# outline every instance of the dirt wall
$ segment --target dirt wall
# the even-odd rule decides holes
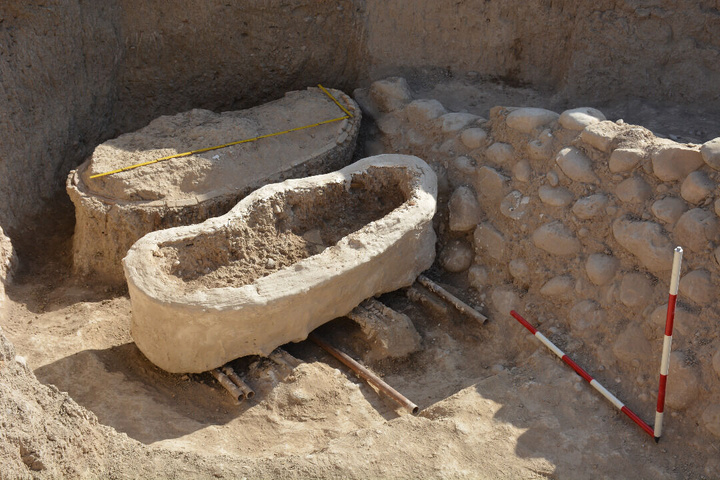
[[[195,107],[217,110],[239,109],[280,97],[287,91],[320,83],[343,89],[350,88],[361,63],[357,53],[363,33],[359,16],[363,11],[362,4],[350,1],[310,1],[174,2],[124,0],[96,3],[60,0],[47,2],[4,1],[0,11],[0,195],[6,200],[0,205],[0,222],[12,236],[25,219],[43,209],[45,201],[61,190],[68,172],[88,156],[99,142],[142,126],[160,115],[177,113]]]
[[[124,0],[96,3],[74,1],[24,2],[10,0],[0,7],[0,194],[5,200],[0,207],[0,223],[12,235],[27,217],[44,209],[43,200],[60,191],[67,172],[82,161],[100,141],[139,128],[157,116],[198,107],[219,110],[242,108],[281,96],[283,92],[322,82],[348,91],[387,74],[430,68],[452,75],[465,72],[548,89],[577,103],[595,104],[609,99],[636,96],[669,105],[682,104],[711,107],[720,105],[720,49],[720,37],[712,36],[720,27],[720,1],[661,0],[646,2],[601,0],[597,2],[449,0],[414,2],[411,9],[398,0],[291,1],[175,2]]]
[[[552,0],[506,1],[473,0],[460,2],[448,0],[416,2],[410,10],[402,0],[368,0],[368,66],[371,77],[375,78],[423,67],[439,67],[449,73],[470,71],[516,84],[527,84],[556,91],[576,103],[586,101],[597,103],[624,96],[636,96],[670,102],[712,102],[718,104],[720,91],[715,80],[720,72],[720,39],[714,34],[720,27],[720,3],[715,0],[698,2],[659,0],[644,2],[633,0],[608,0],[577,2]]]

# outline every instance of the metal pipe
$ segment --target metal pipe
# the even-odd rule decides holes
[[[245,398],[250,399],[254,397],[255,393],[237,374],[231,367],[227,365],[223,367],[223,371],[232,382],[235,385],[243,392]]]
[[[310,333],[308,338],[342,363],[351,369],[362,378],[388,396],[410,411],[415,415],[419,412],[419,407],[405,397],[364,366],[343,352],[330,345],[314,333]]]
[[[217,368],[210,371],[215,378],[238,402],[242,402],[246,397],[243,391],[242,391],[224,374]]]
[[[438,315],[444,317],[450,314],[449,309],[446,303],[440,301],[436,296],[431,294],[424,287],[416,286],[411,286],[406,290],[406,294],[409,299],[414,302],[419,303],[432,310]]]
[[[272,361],[279,365],[285,366],[291,370],[300,365],[301,362],[297,359],[281,348],[277,348],[267,356],[272,360]]]
[[[432,292],[436,294],[453,305],[457,310],[473,318],[481,324],[483,324],[488,318],[480,313],[475,309],[456,297],[439,285],[423,275],[419,275],[417,279],[419,283]]]

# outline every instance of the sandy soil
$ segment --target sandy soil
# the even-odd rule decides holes
[[[22,265],[7,293],[9,298],[1,327],[41,384],[55,385],[104,424],[128,437],[109,431],[97,436],[95,445],[120,445],[117,450],[90,449],[99,470],[117,477],[318,478],[720,478],[720,440],[710,440],[700,447],[689,442],[697,427],[683,422],[682,413],[668,413],[665,436],[658,445],[524,332],[512,318],[495,314],[482,326],[450,310],[428,310],[409,301],[401,291],[385,296],[380,300],[411,318],[422,338],[422,349],[404,359],[379,361],[370,366],[385,380],[421,407],[418,417],[401,411],[312,344],[305,342],[283,347],[301,362],[293,369],[259,358],[243,358],[232,363],[257,393],[253,399],[237,405],[209,375],[171,375],[151,365],[134,346],[129,335],[130,303],[125,293],[84,282],[72,276],[69,261],[73,223],[70,202],[60,199],[52,213],[38,220],[36,229],[15,243]],[[552,106],[552,100],[527,91],[491,85],[480,88],[461,82],[430,85],[419,95],[440,98],[449,110],[471,104],[476,113],[487,116],[489,106],[500,104],[537,104]],[[52,478],[57,472],[76,477],[65,465],[89,461],[82,449],[69,450],[65,457],[49,453],[59,440],[37,435],[37,444],[25,463],[12,463],[7,478],[18,476]],[[341,319],[320,328],[320,333],[358,358],[366,347],[356,325]],[[448,273],[437,265],[428,274],[463,299],[480,303],[464,275]],[[655,110],[648,120],[666,125],[673,135],[693,135],[682,118],[671,115],[664,124]],[[652,400],[623,399],[649,421],[653,410]],[[629,380],[604,372],[602,381],[613,388]],[[367,150],[378,146],[372,132],[366,133]],[[18,372],[14,381],[29,384],[33,379]],[[552,339],[561,342],[565,337],[559,329]],[[61,421],[78,422],[61,412]],[[90,423],[85,434],[101,428]],[[7,455],[23,456],[9,448]],[[580,349],[579,364],[586,358]]]
[[[216,236],[200,236],[192,241],[192,245],[172,243],[163,244],[158,255],[164,258],[161,263],[163,269],[171,274],[178,287],[187,291],[200,287],[211,288],[246,285],[262,277],[323,251],[326,247],[336,244],[340,239],[381,218],[403,203],[404,198],[396,185],[378,182],[366,188],[352,188],[346,192],[344,185],[336,184],[323,188],[309,205],[297,204],[290,198],[280,198],[262,203],[247,221],[233,225],[218,234],[225,240],[219,242]],[[286,205],[284,209],[293,213],[280,218],[273,206],[277,204]],[[372,180],[368,174],[367,178],[358,175],[357,182]]]

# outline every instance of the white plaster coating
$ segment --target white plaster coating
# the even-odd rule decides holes
[[[270,185],[253,192],[226,214],[198,224],[153,232],[140,239],[130,250],[123,262],[131,299],[133,314],[131,333],[138,347],[153,363],[170,372],[202,372],[219,366],[233,359],[251,354],[266,355],[279,345],[305,339],[310,331],[328,321],[348,313],[366,298],[412,284],[419,273],[431,266],[435,256],[435,233],[432,227],[432,219],[436,209],[437,179],[431,168],[419,158],[405,155],[380,155],[361,160],[337,172]],[[182,242],[217,231],[249,214],[256,204],[293,189],[311,195],[321,187],[333,183],[349,186],[353,175],[368,174],[377,170],[389,171],[399,182],[406,202],[383,217],[344,237],[334,245],[317,254],[242,286],[198,289],[183,293],[173,286],[169,273],[160,268],[154,255],[163,244]]]

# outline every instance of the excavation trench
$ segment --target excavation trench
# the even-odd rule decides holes
[[[189,19],[184,8],[125,0],[105,5],[8,3],[0,16],[0,69],[3,91],[0,168],[0,276],[10,278],[3,298],[0,348],[1,418],[0,462],[12,475],[47,478],[107,475],[253,477],[296,478],[515,478],[538,476],[561,478],[715,478],[720,476],[720,336],[714,291],[718,288],[718,176],[717,53],[718,6],[710,2],[659,3],[651,8],[564,2],[420,2],[412,12],[400,2],[297,3],[296,8],[211,2]],[[113,214],[119,228],[99,217],[86,223],[99,231],[83,240],[95,254],[79,255],[70,201],[57,199],[69,172],[88,160],[98,145],[153,122],[168,142],[153,147],[178,150],[168,119],[185,112],[216,122],[226,113],[258,106],[320,83],[341,89],[364,112],[363,124],[333,124],[327,136],[343,152],[320,163],[328,172],[365,157],[383,153],[415,155],[427,162],[438,176],[438,210],[433,220],[437,259],[426,276],[483,316],[472,319],[419,284],[380,296],[378,302],[394,311],[410,341],[402,355],[394,356],[378,333],[342,316],[318,328],[318,334],[358,360],[421,409],[417,417],[408,414],[310,342],[287,343],[267,356],[231,358],[222,374],[236,373],[249,387],[238,405],[209,373],[168,373],[147,360],[130,336],[133,308],[120,278],[119,259],[145,231],[125,236],[121,203],[161,201],[156,212],[132,207],[134,215],[159,229],[198,222],[224,213],[258,186],[321,171],[277,172],[198,208],[185,195],[220,151],[182,164],[195,177],[172,185],[179,196],[166,205],[157,190],[136,188],[97,208]],[[263,229],[227,237],[228,251],[206,249],[203,242],[163,245],[161,259],[179,291],[254,282],[325,250],[363,225],[399,207],[400,197],[378,206],[377,197],[358,195],[360,207],[326,219],[304,210],[302,225],[258,220]],[[663,439],[658,447],[524,333],[508,313],[516,309],[648,423],[654,415],[668,278],[668,258],[677,243],[686,249],[679,293]],[[151,148],[131,142],[119,149],[131,156]],[[170,163],[153,171],[168,180],[174,171]],[[100,265],[110,256],[116,269],[102,274]],[[262,134],[249,122],[243,135]],[[73,267],[73,256],[89,263]],[[357,134],[357,144],[341,143]]]

